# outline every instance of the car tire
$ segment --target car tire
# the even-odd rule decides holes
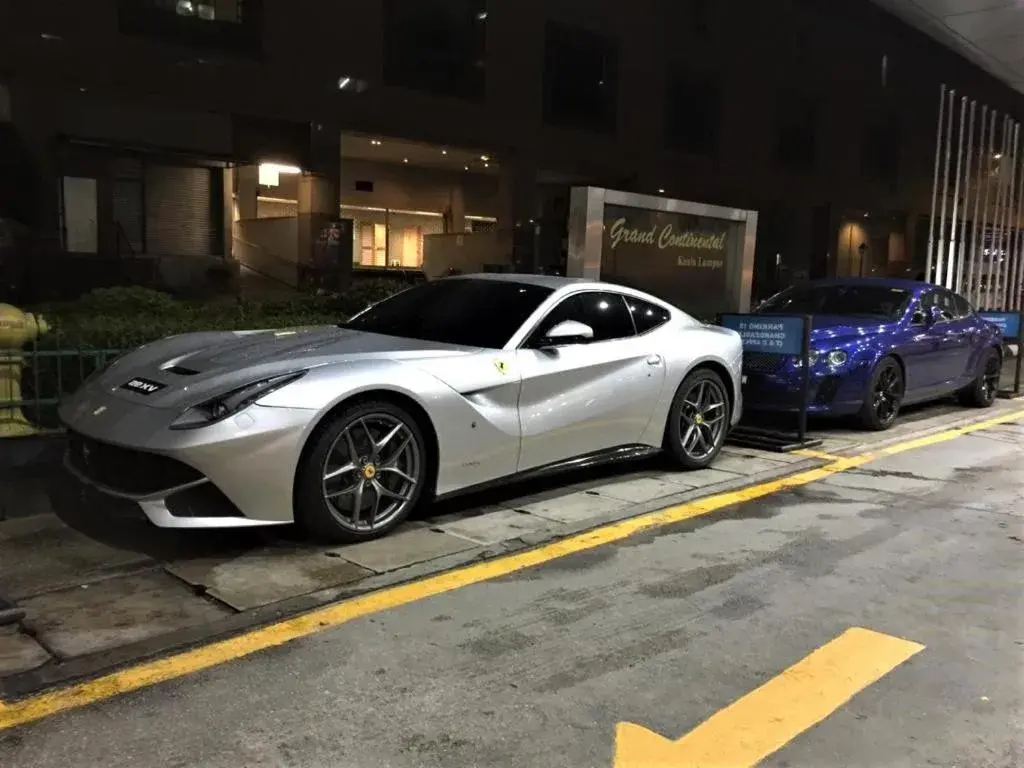
[[[421,428],[415,419],[402,408],[388,401],[368,401],[354,404],[335,413],[315,432],[298,468],[294,497],[296,521],[309,533],[318,539],[336,543],[351,543],[375,539],[386,535],[407,519],[419,504],[428,481],[428,447]]]
[[[996,348],[992,347],[987,349],[983,358],[980,373],[970,386],[961,390],[957,394],[959,402],[965,407],[984,408],[992,406],[998,395],[999,381],[1002,363],[1002,358],[1000,353]]]
[[[685,470],[696,470],[709,467],[721,451],[730,428],[731,416],[731,404],[727,388],[721,376],[711,369],[700,368],[687,375],[677,390],[670,408],[665,437],[665,450],[679,467]]]
[[[901,366],[894,357],[886,357],[875,367],[860,413],[861,424],[868,430],[881,431],[891,428],[897,419],[905,390],[905,382]]]

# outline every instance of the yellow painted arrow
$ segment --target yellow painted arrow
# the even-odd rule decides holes
[[[763,685],[714,715],[682,738],[674,741],[633,723],[619,723],[616,734],[615,768],[750,768],[778,750],[798,735],[823,720],[855,695],[922,650],[923,645],[862,628],[851,628]]]

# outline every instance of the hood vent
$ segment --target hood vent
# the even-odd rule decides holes
[[[166,372],[181,376],[191,376],[198,375],[199,371],[177,365],[164,369]]]

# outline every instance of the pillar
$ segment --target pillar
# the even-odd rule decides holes
[[[451,188],[449,201],[450,215],[450,225],[452,233],[462,233],[466,231],[465,208],[464,191],[460,183]]]
[[[538,268],[536,257],[538,187],[536,162],[527,153],[513,151],[509,156],[500,158],[499,203],[498,229],[500,247],[515,272],[535,272]]]
[[[234,171],[234,190],[239,220],[254,219],[258,217],[258,197],[259,187],[258,183],[259,169],[258,165],[245,165],[237,167]]]
[[[341,154],[340,129],[330,124],[316,122],[311,125],[310,147],[308,168],[303,171],[298,180],[298,204],[297,227],[298,237],[297,258],[300,268],[314,263],[318,239],[330,222],[340,220]],[[329,281],[341,289],[347,288],[351,281],[352,271],[351,259],[340,259],[338,265],[339,273]]]

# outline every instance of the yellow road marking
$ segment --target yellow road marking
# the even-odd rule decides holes
[[[1024,410],[1017,410],[994,418],[888,447],[878,452],[838,459],[831,464],[769,482],[700,499],[617,522],[533,549],[392,587],[329,606],[227,639],[124,669],[84,682],[11,703],[0,702],[0,731],[203,670],[337,626],[351,620],[486,581],[627,538],[646,530],[667,526],[813,482],[868,463],[884,455],[890,455],[954,439],[962,435],[1024,418]]]
[[[791,452],[795,455],[798,455],[806,458],[819,459],[829,461],[835,461],[842,457],[831,453],[809,449],[798,449]]]
[[[760,687],[714,715],[680,740],[672,741],[633,723],[619,723],[616,735],[615,768],[750,768],[778,750],[798,735],[823,720],[859,692],[923,649],[923,645],[862,628],[851,628]]]

